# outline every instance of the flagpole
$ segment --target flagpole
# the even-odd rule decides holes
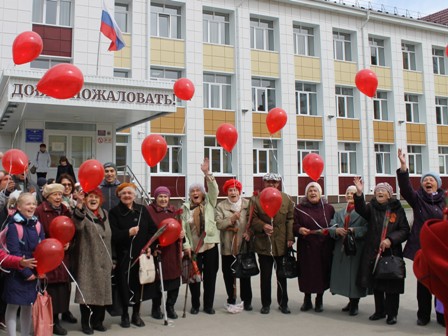
[[[98,43],[97,59],[96,70],[96,75],[98,76],[99,69],[99,65],[100,51],[100,45],[101,35],[101,31],[99,32]]]

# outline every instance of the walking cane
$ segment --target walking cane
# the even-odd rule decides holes
[[[163,279],[162,264],[160,256],[158,254],[157,258],[159,266],[159,273],[161,285],[162,297],[162,302],[164,321],[164,325],[166,326],[168,325],[166,307],[166,300],[165,296]]]
[[[190,268],[191,263],[189,261],[187,264],[187,277],[185,289],[184,304],[183,309],[183,313],[182,318],[185,318],[186,316],[186,309],[188,293],[188,287],[189,281],[191,274],[191,266]]]

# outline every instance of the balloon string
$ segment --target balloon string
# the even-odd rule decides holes
[[[16,138],[22,122],[25,109],[26,109],[27,103],[25,103],[22,109],[21,115],[19,119],[18,125],[15,131],[13,139],[11,144],[11,148],[14,148],[14,143]]]

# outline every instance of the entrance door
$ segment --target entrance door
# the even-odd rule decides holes
[[[67,134],[68,135],[52,134],[48,135],[49,152],[51,156],[52,167],[57,167],[59,164],[59,160],[61,156],[66,156],[74,168],[78,168],[85,161],[94,157],[93,148],[93,135],[79,135],[79,131],[77,135]]]

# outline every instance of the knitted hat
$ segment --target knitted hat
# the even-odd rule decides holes
[[[320,198],[322,195],[322,190],[321,186],[317,183],[315,182],[311,182],[306,186],[305,191],[305,197],[307,196],[309,189],[309,188],[314,187],[318,190],[319,196]]]
[[[125,183],[121,183],[117,188],[116,191],[116,195],[119,196],[120,192],[124,189],[129,187],[134,189],[134,192],[137,188],[136,185],[133,183],[123,182]]]
[[[37,180],[37,184],[39,187],[43,187],[47,182],[46,178],[44,177],[39,177]]]
[[[104,169],[112,167],[116,172],[117,169],[116,164],[115,164],[111,162],[106,162],[105,164],[104,162],[104,166],[103,164]]]
[[[442,186],[442,181],[439,174],[435,172],[428,172],[424,174],[423,174],[421,178],[420,183],[423,183],[423,179],[424,181],[425,177],[430,176],[434,178],[437,182],[437,188],[441,188]]]
[[[277,181],[277,182],[281,181],[281,175],[276,173],[268,173],[263,176],[263,181]]]
[[[46,198],[50,195],[57,192],[63,193],[65,189],[65,187],[61,184],[57,183],[54,183],[50,184],[46,184],[42,192],[43,197]]]
[[[378,189],[383,188],[381,189],[385,189],[388,193],[391,198],[393,195],[393,190],[392,186],[388,183],[386,182],[382,182],[377,184],[374,189],[374,193],[376,193]]]
[[[241,195],[242,189],[242,183],[235,179],[228,179],[224,184],[222,188],[225,195],[226,194],[227,196],[228,192],[229,187],[230,188],[234,188],[238,189],[238,190]]]
[[[154,198],[156,199],[159,195],[164,194],[162,195],[167,195],[169,197],[171,196],[171,192],[170,191],[167,187],[163,186],[160,186],[156,188],[153,194],[154,194]]]

